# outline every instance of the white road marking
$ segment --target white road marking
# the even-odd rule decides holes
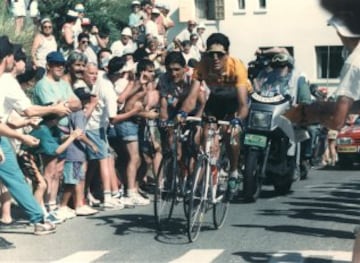
[[[332,262],[336,262],[338,261],[343,263],[348,262],[350,263],[352,259],[352,252],[344,251],[320,251],[307,250],[303,251],[281,251],[273,255],[269,263],[289,263],[287,262],[296,263],[300,263],[304,262],[307,258],[311,258],[331,260]]]
[[[57,261],[52,262],[55,263],[76,263],[74,262],[88,263],[92,262],[96,260],[109,252],[110,251],[79,251]]]
[[[221,254],[224,250],[222,249],[194,249],[189,251],[182,256],[174,260],[169,262],[170,263],[186,263],[190,262],[203,263],[209,263],[211,262]]]

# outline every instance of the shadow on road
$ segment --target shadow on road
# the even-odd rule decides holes
[[[242,260],[246,262],[257,263],[263,263],[292,262],[315,263],[329,263],[334,262],[332,259],[322,258],[314,256],[310,256],[304,258],[302,254],[295,252],[286,252],[279,254],[274,253],[254,252],[250,252],[241,251],[232,254],[236,256],[242,257]],[[340,261],[338,260],[335,262],[340,263],[348,263],[348,261]]]
[[[234,227],[249,228],[262,228],[268,231],[287,233],[318,237],[323,238],[334,238],[349,239],[353,239],[354,237],[353,233],[345,231],[337,230],[333,230],[320,228],[308,227],[304,226],[286,225],[281,225],[271,226],[251,224],[243,224],[239,225],[233,225]]]

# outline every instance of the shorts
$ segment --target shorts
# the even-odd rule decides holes
[[[110,157],[109,146],[107,138],[105,129],[104,128],[100,128],[100,129],[91,130],[87,130],[86,133],[87,137],[97,146],[99,152],[95,153],[90,149],[88,147],[86,151],[87,155],[90,160],[101,160]]]
[[[139,147],[141,151],[141,152],[151,157],[156,153],[158,147],[155,146],[160,145],[161,140],[160,137],[161,136],[159,131],[157,127],[153,123],[149,125],[151,126],[146,126],[146,124],[141,124],[139,128],[139,139],[138,137],[139,143]]]
[[[237,96],[237,92],[236,88],[226,88],[229,89],[221,93],[219,92],[211,92],[206,104],[204,111],[207,116],[213,116],[217,118],[219,120],[223,120],[226,116],[231,115],[233,115],[238,110],[239,104]]]
[[[65,161],[63,173],[64,181],[65,184],[75,185],[79,183],[80,181],[84,181],[85,179],[85,175],[84,162],[70,161]]]
[[[26,15],[26,10],[25,1],[23,0],[19,0],[16,2],[13,0],[11,2],[11,10],[14,17],[25,17]]]
[[[39,167],[41,167],[41,159],[39,155],[29,153],[25,151],[21,151],[18,155],[17,153],[17,159],[19,166],[25,177],[29,178],[31,180],[33,188],[36,189],[37,185],[40,183],[40,179],[37,177],[41,176],[41,173]]]
[[[132,121],[126,121],[118,123],[114,126],[116,134],[116,136],[125,142],[138,141],[138,139],[139,125],[136,123]]]

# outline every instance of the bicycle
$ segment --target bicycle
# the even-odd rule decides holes
[[[204,122],[210,125],[207,133],[204,150],[200,150],[196,162],[195,168],[192,177],[192,185],[189,203],[189,209],[187,217],[187,231],[190,242],[194,242],[198,238],[205,214],[209,209],[213,208],[213,223],[215,228],[219,229],[224,225],[228,210],[230,201],[228,190],[229,168],[229,160],[226,153],[225,144],[223,142],[224,128],[229,127],[230,122],[226,121],[220,121],[210,118]],[[219,136],[219,154],[218,158],[213,156],[214,141],[217,136]],[[233,129],[239,127],[232,126],[230,141],[234,135]]]
[[[195,130],[191,128],[184,131],[183,127],[181,123],[167,122],[163,128],[172,133],[170,147],[164,147],[163,157],[159,167],[158,173],[156,177],[156,184],[154,200],[154,211],[156,223],[159,230],[163,230],[163,225],[167,223],[172,217],[175,204],[179,203],[179,199],[185,196],[186,193],[187,177],[183,174],[179,164],[178,151],[179,143],[189,142],[194,135]],[[186,121],[189,122],[195,122],[199,121],[193,117],[188,117]],[[184,201],[184,211],[187,212],[187,205]],[[187,153],[183,152],[183,156]]]

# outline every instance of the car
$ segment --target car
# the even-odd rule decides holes
[[[336,141],[336,149],[338,156],[338,165],[342,168],[351,168],[354,163],[360,162],[360,118],[358,118],[352,123],[354,124],[347,125],[339,132]]]

